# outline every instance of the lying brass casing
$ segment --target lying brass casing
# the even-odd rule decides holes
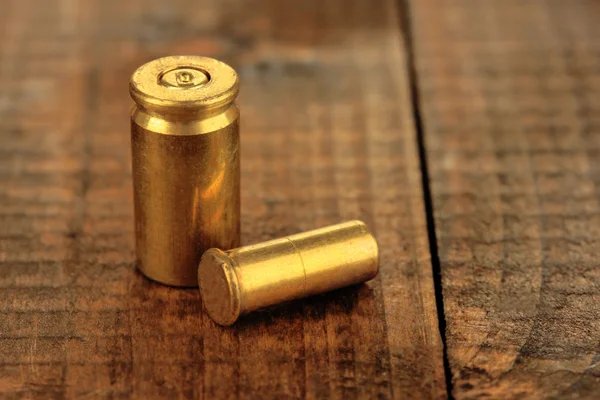
[[[221,325],[231,325],[243,314],[271,305],[320,293],[369,280],[375,277],[378,271],[378,245],[364,223],[360,221],[348,222],[232,250],[224,251],[215,248],[207,250],[202,257],[198,270],[198,279],[203,302],[208,313],[215,322]]]
[[[153,280],[173,286],[197,286],[197,266],[203,252],[210,247],[233,248],[239,246],[240,226],[239,110],[235,102],[239,89],[238,76],[232,68],[214,59],[194,56],[174,56],[157,59],[142,66],[131,76],[130,93],[135,102],[131,118],[131,133],[137,267],[142,273]]]

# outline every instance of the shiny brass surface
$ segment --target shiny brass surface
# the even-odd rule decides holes
[[[151,61],[135,71],[130,82],[130,93],[135,102],[131,118],[131,133],[137,266],[142,273],[156,281],[173,286],[197,286],[197,266],[203,252],[210,247],[231,248],[239,246],[240,222],[239,110],[235,102],[239,85],[235,71],[224,63],[208,58],[193,56],[171,56]]]
[[[219,324],[227,326],[233,324],[240,315],[271,305],[320,293],[369,280],[375,277],[378,271],[378,245],[362,221],[351,221],[335,225],[257,244],[226,251],[214,248],[206,251],[202,257],[198,270],[198,279],[203,303],[210,317]]]

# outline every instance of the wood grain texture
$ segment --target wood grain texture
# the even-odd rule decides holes
[[[452,371],[453,393],[456,398],[597,398],[600,391],[600,101],[600,24],[600,3],[592,1],[536,1],[420,0],[411,2],[416,66],[433,201],[442,274],[448,357]]]
[[[446,394],[415,137],[395,5],[391,0],[366,2],[334,0],[281,3],[274,1],[59,1],[9,0],[2,2],[0,44],[0,397],[7,398],[356,398],[445,398]],[[247,244],[355,218],[363,219],[373,229],[381,248],[381,275],[370,283],[278,307],[246,317],[230,329],[218,327],[203,314],[198,291],[168,288],[148,281],[134,270],[133,213],[130,164],[128,79],[133,70],[147,60],[170,54],[199,54],[219,58],[235,67],[241,75],[243,242]]]

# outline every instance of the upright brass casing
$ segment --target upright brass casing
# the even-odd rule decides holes
[[[142,273],[155,281],[174,286],[197,286],[197,267],[203,252],[211,247],[234,248],[240,245],[240,172],[239,149],[239,111],[235,101],[239,89],[238,76],[230,66],[213,59],[194,56],[174,56],[157,59],[142,66],[131,76],[130,93],[135,102],[131,118],[131,134],[137,266]]]
[[[202,257],[198,270],[198,279],[203,303],[210,317],[220,325],[232,325],[240,315],[271,305],[320,293],[369,280],[375,277],[378,271],[379,264],[377,243],[363,222],[359,221],[348,222],[232,250],[209,249]]]

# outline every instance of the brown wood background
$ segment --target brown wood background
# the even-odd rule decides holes
[[[598,398],[600,391],[600,4],[594,0],[412,0],[228,1],[0,0],[0,398],[205,398],[399,398]],[[244,318],[232,328],[217,327],[203,314],[199,292],[162,287],[145,279],[134,270],[132,209],[127,82],[132,71],[147,60],[170,54],[200,54],[218,58],[236,67],[241,77],[243,242],[252,243],[354,218],[363,219],[371,226],[381,247],[381,272],[373,282],[266,310]]]
[[[446,1],[420,0],[412,3],[413,39],[420,97],[419,108],[423,122],[438,247],[443,279],[447,351],[455,398],[600,398],[600,12],[600,1]]]

